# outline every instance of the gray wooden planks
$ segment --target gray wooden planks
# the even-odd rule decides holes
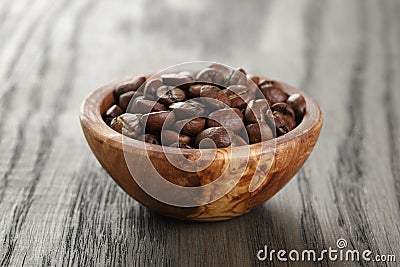
[[[400,58],[399,51],[400,35],[399,2],[394,0],[344,1],[311,0],[289,1],[254,1],[250,4],[242,1],[93,1],[3,0],[0,4],[0,147],[0,263],[5,266],[62,265],[210,266],[281,265],[310,265],[306,263],[257,262],[256,254],[265,244],[274,249],[315,249],[319,251],[330,246],[335,248],[337,239],[346,238],[349,248],[372,250],[374,254],[395,254],[399,259],[400,149],[400,108],[397,104],[400,99]],[[289,184],[270,201],[249,214],[227,222],[200,224],[180,222],[152,213],[125,195],[99,166],[85,143],[78,121],[79,105],[91,90],[108,81],[128,74],[158,70],[174,64],[192,60],[209,60],[221,62],[286,81],[307,91],[318,100],[324,111],[325,125],[317,146],[306,165]],[[321,266],[343,266],[341,262],[323,261],[315,264]],[[350,266],[370,266],[366,262],[345,263]]]

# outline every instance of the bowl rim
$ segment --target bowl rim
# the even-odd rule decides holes
[[[89,130],[93,137],[102,142],[106,142],[113,147],[119,149],[140,150],[143,152],[148,152],[161,153],[177,151],[178,148],[174,148],[146,143],[144,145],[142,141],[126,137],[126,138],[106,124],[100,111],[102,105],[105,100],[114,90],[120,84],[132,80],[132,78],[143,76],[147,78],[151,77],[151,74],[141,74],[137,75],[131,75],[108,83],[92,91],[83,101],[80,110],[80,121],[82,128]],[[297,93],[303,96],[306,102],[306,112],[301,123],[294,129],[286,134],[273,139],[258,143],[248,145],[249,149],[257,154],[266,152],[265,148],[269,148],[268,151],[271,151],[271,144],[275,144],[273,147],[274,150],[290,145],[295,140],[299,142],[307,137],[316,128],[321,128],[323,123],[323,114],[320,106],[309,94],[299,89],[280,81],[262,76],[258,76],[262,79],[272,80],[278,82],[282,87],[283,91],[290,95]],[[200,152],[205,155],[209,154],[213,156],[220,151],[228,152],[233,148],[227,147],[228,148],[206,149],[180,149],[181,153],[185,155],[192,155]]]

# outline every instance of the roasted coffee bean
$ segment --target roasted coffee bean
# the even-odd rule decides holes
[[[204,85],[201,89],[200,94],[201,100],[203,104],[207,105],[207,107],[211,109],[215,109],[226,108],[227,106],[231,106],[231,102],[229,98],[225,93],[224,91],[215,86],[211,85]]]
[[[127,111],[126,110],[132,98],[135,94],[134,90],[129,92],[127,92],[121,95],[120,94],[119,101],[119,105],[123,111]]]
[[[278,135],[283,135],[289,132],[295,128],[296,127],[296,123],[293,117],[286,115],[283,114],[275,111],[274,113],[273,111],[273,116],[275,123],[276,128]]]
[[[142,114],[151,112],[164,111],[166,110],[166,107],[162,104],[158,102],[141,98],[140,99],[136,99],[133,103],[131,107],[128,108],[128,112],[133,113],[140,113]]]
[[[295,112],[291,106],[289,104],[285,103],[275,103],[275,104],[271,106],[271,110],[279,112],[285,115],[291,116],[291,117],[295,118]]]
[[[140,124],[140,119],[141,115],[139,114],[124,113],[113,120],[112,124],[113,124],[112,128],[125,135],[132,138],[136,138],[142,131],[142,128]]]
[[[144,94],[145,98],[150,100],[154,100],[157,98],[156,95],[157,89],[164,85],[163,84],[162,81],[158,79],[154,79],[147,82],[144,88]]]
[[[110,107],[106,112],[105,117],[107,121],[108,119],[110,123],[112,119],[122,114],[123,112],[123,111],[118,105],[114,105]]]
[[[178,86],[193,82],[194,81],[194,77],[188,72],[182,72],[178,73],[170,73],[161,75],[162,83],[163,81],[164,85],[171,86]]]
[[[171,147],[180,148],[189,149],[193,149],[192,147],[187,144],[181,143],[174,143],[169,146]]]
[[[258,123],[249,124],[246,128],[250,144],[258,143],[272,139],[274,136],[273,132],[266,122],[260,122]]]
[[[143,141],[147,143],[158,145],[160,144],[159,138],[156,135],[152,134],[142,134],[144,135],[140,135],[137,139],[140,141]]]
[[[243,114],[241,113],[239,109],[235,109],[227,108],[228,109],[223,109],[217,110],[211,113],[208,118],[207,121],[207,126],[210,127],[218,127],[220,126],[235,132],[237,132],[244,128],[243,118]]]
[[[229,136],[234,135],[224,128],[222,127],[211,127],[213,128],[208,128],[204,130],[198,134],[195,140],[195,144],[196,148],[223,148],[227,147],[231,145],[231,137]]]
[[[168,86],[163,86],[159,88],[158,88],[156,94],[159,102],[168,106],[172,104],[177,102],[181,102],[186,100],[186,96],[185,92],[181,89],[176,87]]]
[[[242,137],[238,135],[234,135],[232,138],[232,143],[230,144],[234,147],[238,147],[241,146],[248,145],[248,141],[247,143]]]
[[[120,95],[130,91],[135,91],[139,89],[142,84],[146,81],[146,78],[142,76],[140,77],[134,78],[133,80],[125,82],[119,85],[118,86],[114,91],[116,99],[118,99]]]
[[[287,99],[287,103],[292,107],[295,112],[296,118],[296,120],[300,121],[304,114],[306,109],[306,102],[304,97],[299,94],[293,94]]]
[[[153,112],[145,114],[142,115],[140,120],[142,125],[145,126],[145,130],[149,132],[155,132],[159,131],[164,127],[168,127],[172,125],[174,121],[175,117],[173,113],[168,111],[161,111],[157,112]]]
[[[122,124],[118,121],[117,122],[117,118],[113,118],[110,124],[110,127],[114,130],[121,134],[122,134],[122,126],[123,128]]]
[[[204,128],[206,124],[206,119],[202,118],[195,118],[193,119],[186,119],[177,121],[174,125],[174,129],[182,134],[192,136],[196,135],[201,132]]]
[[[180,134],[174,131],[170,130],[163,130],[161,133],[161,141],[163,145],[170,145],[174,143],[179,143],[190,144],[192,138],[186,135]]]
[[[193,84],[189,86],[188,89],[189,96],[195,98],[195,97],[199,97],[200,95],[200,91],[202,86],[205,86],[202,84]]]
[[[269,108],[269,106],[266,100],[264,99],[259,99],[255,100],[250,100],[247,107],[246,106],[245,114],[245,118],[247,123],[250,124],[262,121],[265,122],[266,120],[266,114]]]
[[[273,105],[273,104],[281,102],[286,102],[287,98],[288,100],[288,95],[281,89],[279,84],[275,82],[271,81],[273,82],[265,82],[262,86],[261,84],[260,89],[265,98]]]
[[[186,100],[188,101],[174,103],[168,107],[173,111],[177,118],[181,119],[186,118],[190,118],[199,117],[207,114],[207,110],[206,112],[205,107],[203,104],[193,100]]]
[[[241,85],[231,85],[225,90],[224,91],[230,100],[231,102],[231,107],[243,109],[246,108],[247,104],[250,100],[254,98],[254,93],[250,92],[249,88],[247,86]]]
[[[247,75],[247,79],[252,81],[257,87],[258,85],[260,80],[259,76],[248,74]]]
[[[196,77],[196,81],[201,82],[218,84],[219,85],[224,85],[225,81],[225,77],[223,73],[214,68],[206,68],[198,73]]]
[[[241,68],[237,70],[233,70],[230,75],[227,82],[228,85],[243,85],[243,86],[247,85],[247,81],[246,72],[244,71],[245,70]]]

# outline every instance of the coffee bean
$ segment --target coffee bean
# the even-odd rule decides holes
[[[122,127],[123,127],[121,123],[117,121],[117,118],[113,118],[110,124],[110,127],[114,130],[121,134],[122,134]]]
[[[296,117],[296,120],[300,121],[305,112],[306,108],[306,102],[304,97],[299,94],[293,94],[287,99],[287,103],[294,109]]]
[[[143,141],[147,143],[158,145],[160,144],[159,138],[156,135],[152,134],[142,134],[144,135],[140,135],[137,139],[140,141]]]
[[[106,120],[109,120],[110,123],[112,119],[115,118],[123,113],[123,111],[119,106],[114,104],[114,105],[112,106],[106,111],[105,116]]]
[[[226,108],[227,106],[231,106],[231,102],[228,96],[222,90],[215,86],[209,85],[205,85],[201,88],[200,95],[202,103],[206,105],[210,110],[210,111],[214,109]]]
[[[243,109],[244,108],[246,108],[248,102],[253,98],[254,98],[254,93],[250,92],[249,88],[243,85],[231,85],[225,90],[224,91],[230,100],[231,102],[231,107]]]
[[[166,110],[166,107],[162,104],[158,102],[141,98],[140,99],[136,99],[128,109],[129,110],[126,112],[132,113],[140,113],[142,114],[151,112],[164,111]]]
[[[187,144],[181,143],[174,143],[169,146],[171,147],[180,148],[189,149],[193,149],[192,147]]]
[[[205,86],[202,84],[193,84],[189,86],[188,89],[189,96],[195,98],[195,97],[199,97],[200,95],[200,91],[202,86]]]
[[[121,95],[120,94],[119,101],[119,105],[123,111],[127,111],[126,110],[132,98],[135,94],[134,90],[129,92],[127,92]]]
[[[196,77],[196,81],[201,82],[218,84],[219,85],[224,85],[225,81],[225,78],[223,73],[213,68],[206,68],[198,73]]]
[[[273,132],[266,122],[260,122],[258,123],[249,124],[246,128],[250,144],[258,143],[272,139],[274,136]]]
[[[296,123],[293,117],[286,115],[283,114],[275,111],[274,113],[273,111],[273,117],[274,119],[277,132],[279,135],[283,135],[289,132],[295,128],[296,127]]]
[[[168,107],[173,111],[177,118],[181,119],[186,118],[190,118],[199,117],[207,114],[207,110],[206,112],[205,107],[203,104],[193,100],[186,100],[188,101],[174,103]]]
[[[279,112],[285,115],[292,116],[290,117],[295,118],[295,112],[291,106],[289,104],[280,102],[281,103],[275,103],[275,104],[271,106],[271,110]]]
[[[113,120],[113,124],[112,128],[125,135],[132,138],[136,138],[141,132],[142,128],[140,124],[140,119],[141,115],[139,114],[124,113]],[[121,129],[121,131],[118,130]]]
[[[234,135],[232,138],[232,143],[230,144],[234,147],[238,147],[241,146],[248,145],[248,141],[247,143],[242,137],[238,135]]]
[[[216,147],[219,148],[223,148],[227,147],[231,145],[231,137],[230,139],[231,134],[225,128],[221,127],[211,127],[213,128],[208,128],[204,130],[198,134],[195,140],[195,144],[196,148],[212,148]],[[198,146],[201,145],[201,147]]]
[[[247,85],[247,79],[246,75],[247,75],[245,70],[241,68],[232,71],[228,79],[227,85],[240,85],[244,86]]]
[[[120,95],[130,91],[135,91],[139,89],[142,84],[146,81],[146,78],[142,76],[135,78],[130,81],[125,82],[119,85],[118,86],[114,91],[114,92],[116,99],[118,99]]]
[[[164,85],[171,86],[178,86],[193,82],[194,80],[194,78],[190,73],[186,72],[181,72],[179,73],[170,73],[161,75],[162,83],[163,81]]]
[[[180,134],[174,131],[170,130],[163,130],[161,133],[161,140],[163,145],[170,145],[174,143],[179,143],[190,144],[192,138],[186,135]]]
[[[157,89],[164,85],[163,84],[161,80],[155,79],[147,82],[146,83],[144,90],[144,94],[145,98],[150,100],[154,100],[157,98],[156,95]]]
[[[276,103],[282,102],[286,102],[287,98],[288,100],[288,95],[281,89],[279,84],[275,82],[267,82],[260,86],[260,88],[262,93],[267,100],[269,100],[272,105]]]
[[[244,128],[243,119],[243,114],[237,109],[233,109],[229,108],[227,109],[223,109],[217,110],[211,113],[208,118],[207,121],[207,126],[210,127],[218,127],[220,126],[233,131],[237,132]]]
[[[182,134],[192,136],[196,135],[201,132],[204,128],[206,124],[206,119],[202,118],[195,118],[193,119],[186,119],[177,121],[174,125],[174,129]]]
[[[247,123],[250,124],[262,121],[266,121],[265,117],[267,112],[269,108],[269,106],[266,100],[264,99],[259,99],[255,100],[250,100],[247,107],[246,106],[245,114],[245,118]]]
[[[141,124],[141,125],[145,126],[145,130],[151,132],[155,132],[159,131],[164,127],[168,127],[172,125],[174,121],[175,117],[173,112],[165,111],[160,111],[158,112],[153,112],[145,114],[142,115],[140,120]]]
[[[258,86],[260,80],[259,76],[248,74],[247,77],[247,79],[251,80],[254,84]]]
[[[158,88],[156,94],[159,102],[168,106],[172,104],[177,102],[181,102],[186,100],[186,95],[184,91],[183,90],[176,87],[168,86],[163,86],[159,88]]]

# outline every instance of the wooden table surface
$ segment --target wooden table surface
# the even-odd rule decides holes
[[[373,254],[395,255],[400,263],[400,15],[400,0],[380,0],[215,1],[197,1],[59,0],[1,0],[0,8],[0,266],[68,265],[123,266],[189,266],[314,265],[306,262],[259,262],[255,254],[266,245],[271,249],[299,250],[336,248],[338,238],[346,239],[348,249],[371,250]],[[78,117],[81,102],[90,91],[111,80],[130,74],[159,70],[171,65],[194,60],[216,61],[275,78],[304,89],[321,104],[325,117],[325,122],[320,139],[311,157],[293,180],[269,201],[249,214],[230,221],[215,223],[189,223],[172,220],[151,212],[127,196],[104,171],[93,156],[82,134]],[[396,266],[396,263],[356,262],[337,262],[324,259],[317,266]]]

